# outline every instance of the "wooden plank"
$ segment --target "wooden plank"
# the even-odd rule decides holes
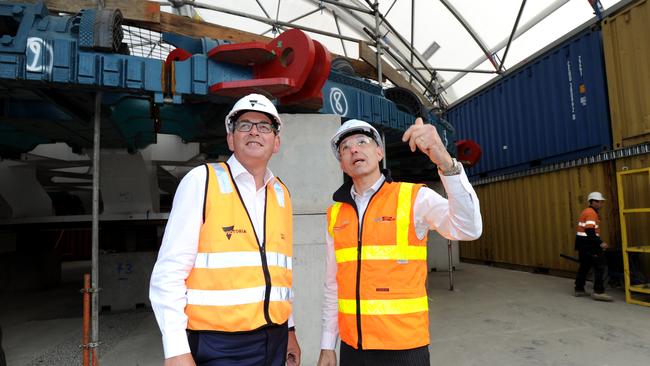
[[[422,93],[404,78],[402,75],[386,62],[382,59],[382,74],[395,85],[401,87],[405,88],[413,92],[417,95],[421,102],[423,102]],[[377,57],[375,52],[364,42],[359,42],[359,57],[376,69],[377,65]]]
[[[267,37],[248,32],[226,27],[211,23],[190,19],[192,18],[177,15],[165,12],[160,12],[160,27],[159,31],[175,33],[197,38],[206,37],[217,39],[222,39],[231,41],[235,43],[252,42],[261,42],[265,43],[269,42],[272,38]]]
[[[160,4],[152,1],[114,0],[104,0],[105,8],[110,9],[120,9],[125,20],[131,21],[135,21],[143,23],[160,23]],[[96,0],[45,0],[45,4],[51,12],[76,13],[81,9],[92,8],[96,8],[97,4]],[[35,3],[39,0],[24,0],[24,2],[31,3]]]

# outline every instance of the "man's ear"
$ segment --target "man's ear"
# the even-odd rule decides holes
[[[234,152],[234,140],[233,135],[232,133],[228,133],[227,136],[227,141],[228,147],[231,152]]]
[[[273,153],[275,153],[279,152],[280,147],[281,143],[281,140],[280,135],[276,135],[274,139],[274,144]]]

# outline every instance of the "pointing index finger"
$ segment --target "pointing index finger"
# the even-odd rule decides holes
[[[418,117],[413,125],[412,125],[407,129],[403,135],[402,140],[404,142],[408,141],[411,137],[412,134],[415,129],[414,127],[417,126],[421,126],[423,125],[423,121],[421,117]]]

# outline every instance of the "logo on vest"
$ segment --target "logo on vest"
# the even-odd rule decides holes
[[[374,219],[374,221],[378,223],[383,222],[388,222],[395,221],[395,217],[389,216],[382,216]]]
[[[225,233],[228,240],[230,240],[231,236],[235,233],[240,234],[245,234],[247,230],[243,229],[235,229],[233,224],[232,226],[231,226],[226,227],[222,227],[222,228]]]
[[[333,231],[337,231],[341,230],[346,226],[350,223],[349,222],[348,220],[345,220],[338,225],[333,226]]]

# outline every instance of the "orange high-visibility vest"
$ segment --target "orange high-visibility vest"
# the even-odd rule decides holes
[[[409,183],[384,183],[371,199],[364,214],[361,234],[359,230],[359,219],[355,208],[347,203],[337,202],[328,209],[328,229],[333,238],[337,265],[337,278],[339,306],[339,330],[342,341],[357,349],[403,350],[429,345],[428,306],[425,284],[427,273],[427,238],[418,239],[413,222],[413,203],[421,186]]]
[[[185,311],[188,317],[188,329],[232,332],[251,331],[270,324],[282,324],[287,321],[291,312],[292,288],[292,206],[287,188],[277,179],[272,179],[266,186],[265,230],[262,243],[258,243],[252,223],[227,164],[206,164],[208,177],[203,224],[200,233],[197,257],[186,283],[187,287],[187,303]]]
[[[578,220],[576,231],[577,236],[587,237],[585,230],[586,229],[594,228],[597,236],[600,236],[600,220],[599,215],[594,208],[590,207],[586,207],[582,212]]]

